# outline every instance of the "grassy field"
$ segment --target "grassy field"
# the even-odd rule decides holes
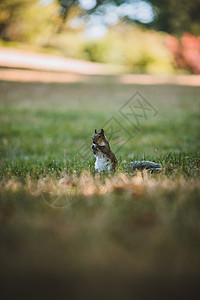
[[[150,86],[114,84],[111,77],[104,79],[98,77],[89,83],[52,84],[7,82],[0,82],[0,225],[1,246],[0,250],[2,291],[5,300],[18,297],[32,299],[137,299],[195,299],[199,287],[200,263],[200,189],[199,181],[200,159],[200,88],[171,85],[154,85]],[[96,174],[94,168],[94,159],[90,148],[93,131],[103,127],[119,162],[117,172],[113,174]],[[163,169],[160,173],[136,172],[126,167],[130,161],[145,159],[162,163]]]

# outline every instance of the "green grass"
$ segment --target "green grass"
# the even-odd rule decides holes
[[[200,88],[162,85],[154,86],[136,86],[115,84],[108,78],[105,83],[102,79],[86,84],[53,84],[0,82],[0,225],[1,246],[0,250],[1,270],[1,281],[8,299],[22,295],[30,299],[62,298],[81,299],[195,299],[198,285],[200,258],[200,202],[199,173],[200,163],[200,139],[199,128]],[[95,128],[100,129],[110,117],[115,117],[131,137],[118,152],[118,146],[121,142],[121,136],[110,141],[119,161],[118,173],[97,175],[94,170],[94,159],[90,150],[91,138]],[[119,114],[119,108],[138,90],[158,112],[156,117],[140,118],[139,131]],[[125,167],[130,161],[144,159],[160,162],[163,166],[162,172],[157,174],[137,174]],[[81,148],[86,144],[87,155],[82,155]],[[46,293],[47,297],[42,297],[38,291]]]

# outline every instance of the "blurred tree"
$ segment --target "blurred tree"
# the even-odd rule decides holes
[[[30,1],[26,0],[1,0],[0,3],[0,37],[4,40],[10,40],[10,34],[11,36],[10,29],[11,24],[14,24],[16,21],[17,16],[21,10],[25,10],[30,4]]]
[[[102,17],[102,21],[106,19],[106,13],[118,14],[118,21],[121,17],[125,22],[134,22],[142,24],[147,27],[177,35],[180,35],[184,32],[188,32],[196,35],[200,35],[200,20],[199,16],[200,6],[200,0],[170,0],[166,1],[160,0],[34,0],[0,0],[0,38],[4,40],[21,40],[33,37],[36,33],[49,26],[53,25],[53,31],[56,32],[62,31],[62,29],[66,29],[65,25],[63,26],[58,19],[60,14],[63,19],[63,24],[66,24],[66,19],[70,14],[72,10],[78,8],[78,15],[81,16],[85,15],[89,16]],[[138,10],[140,6],[140,10],[144,15],[148,14],[143,7],[146,2],[153,11],[153,17],[145,22],[140,18],[138,18],[137,10]],[[53,6],[54,10],[49,11],[49,6]],[[58,8],[59,6],[60,10],[55,12],[55,8]],[[55,13],[57,20],[53,23],[53,17],[55,20]],[[42,4],[44,9],[41,14],[41,8]],[[118,6],[118,10],[114,9]],[[46,5],[50,3],[52,5]]]
[[[79,1],[77,0],[58,0],[59,4],[60,2],[61,8],[61,14],[65,20],[65,18],[66,18],[69,12],[71,7],[79,4]]]
[[[172,54],[173,54],[175,67],[179,69],[186,70],[192,73],[199,74],[200,74],[200,41],[199,37],[197,37],[188,33],[184,33],[182,37],[179,39],[171,35],[168,35],[166,39],[166,44],[167,46],[170,50]]]
[[[89,1],[79,0],[57,0],[60,4],[62,8],[61,14],[65,19],[67,15],[70,8],[75,5],[80,5],[83,13],[88,14],[93,14],[98,10],[100,6],[111,4],[121,7],[125,4],[131,5],[132,4],[144,2],[152,5],[152,7],[154,14],[154,20],[146,23],[142,22],[139,20],[129,16],[130,15],[125,16],[126,21],[141,23],[149,28],[152,28],[174,34],[179,35],[185,32],[189,32],[196,35],[200,34],[200,19],[199,15],[200,9],[200,0],[175,0],[177,1],[171,0],[166,1],[160,0],[94,0],[90,1],[93,5],[85,5],[86,8],[81,4],[90,2]]]
[[[195,35],[200,35],[200,0],[175,0],[177,1],[171,0],[166,1],[160,0],[147,0],[153,5],[156,16],[155,20],[149,25],[155,29],[167,32],[173,34],[177,35],[181,35],[183,32],[187,32],[191,33]]]
[[[42,37],[44,43],[55,29],[58,23],[58,17],[56,13],[56,9],[60,8],[55,0],[51,5],[46,6],[42,5],[42,1],[38,0],[0,0],[0,39],[7,41],[18,41],[35,42],[37,39]]]

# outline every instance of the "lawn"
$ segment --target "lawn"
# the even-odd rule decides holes
[[[4,299],[18,298],[40,299],[195,299],[199,287],[200,263],[200,187],[199,183],[200,167],[200,88],[174,85],[127,85],[114,83],[111,77],[104,78],[98,77],[88,83],[50,84],[45,83],[0,82],[0,226],[1,247],[0,251],[1,269],[0,274],[3,287]],[[96,174],[94,168],[94,158],[90,147],[92,135],[95,129],[103,128],[118,159],[118,171],[114,174]],[[131,160],[153,160],[164,166],[160,173],[136,172],[127,167]]]

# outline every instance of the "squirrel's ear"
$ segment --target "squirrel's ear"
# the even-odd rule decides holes
[[[95,128],[95,133],[97,133],[97,130]]]
[[[101,134],[104,134],[104,130],[102,128],[101,130]]]

